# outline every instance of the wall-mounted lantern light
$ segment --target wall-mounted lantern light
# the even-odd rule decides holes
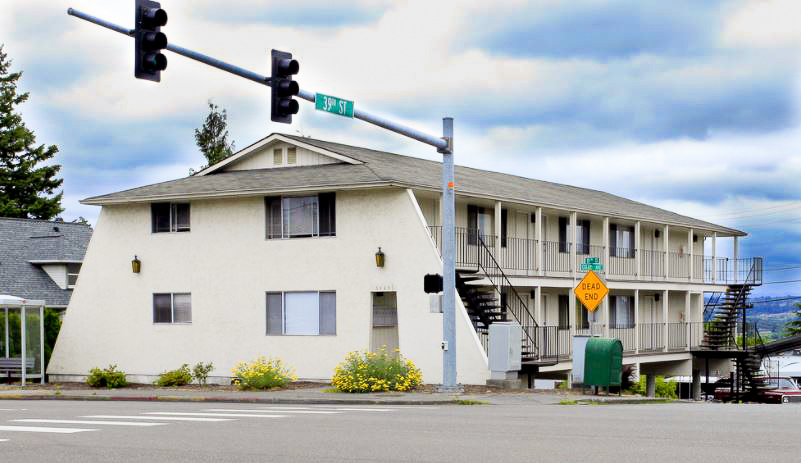
[[[132,263],[132,271],[137,274],[140,273],[141,269],[141,262],[136,255],[135,256],[131,263]]]
[[[385,263],[385,255],[382,251],[380,247],[379,246],[378,250],[375,255],[376,262],[376,266],[380,268],[383,268]]]

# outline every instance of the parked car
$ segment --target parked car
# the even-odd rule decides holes
[[[801,403],[801,390],[792,378],[786,377],[771,377],[766,380],[766,389],[755,399],[761,403],[787,403],[796,402]],[[726,402],[732,400],[731,390],[728,379],[724,379],[717,382],[714,394],[714,399]]]

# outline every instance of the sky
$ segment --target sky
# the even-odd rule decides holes
[[[445,1],[328,0],[294,1],[228,0],[225,5],[207,0],[161,2],[170,19],[163,31],[170,42],[267,75],[271,48],[292,52],[300,64],[300,88],[354,100],[356,107],[381,114],[431,134],[440,135],[443,116],[455,118],[455,157],[457,164],[601,190],[750,233],[741,243],[740,256],[765,256],[765,282],[801,279],[801,27],[801,2],[796,0],[658,1],[545,0]],[[41,143],[58,145],[57,163],[62,164],[65,221],[82,216],[94,224],[100,208],[78,203],[87,197],[181,177],[205,163],[194,142],[193,131],[203,123],[209,99],[227,110],[230,136],[241,149],[273,132],[298,134],[436,160],[441,157],[430,147],[359,121],[319,112],[303,100],[292,125],[270,123],[269,88],[167,52],[169,64],[159,84],[133,78],[134,40],[65,14],[72,7],[127,27],[133,27],[133,1],[2,0],[4,14],[0,16],[0,42],[14,62],[11,70],[24,70],[20,88],[31,93],[30,101],[18,109]],[[758,294],[801,294],[801,283],[763,285]],[[720,239],[718,254],[731,255],[731,239]]]

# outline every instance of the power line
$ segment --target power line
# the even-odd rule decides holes
[[[792,266],[788,267],[767,269],[763,269],[763,271],[779,271],[795,269],[801,269],[801,265],[797,265],[799,266]]]
[[[725,219],[745,217],[753,215],[762,215],[766,211],[779,210],[771,213],[784,212],[784,209],[790,210],[798,208],[801,208],[801,204],[797,200],[787,204],[782,204],[774,206],[760,208],[758,212],[753,213],[744,211],[720,214],[709,216],[710,218],[719,219]]]
[[[793,297],[788,297],[772,299],[760,300],[752,300],[751,303],[754,304],[773,302],[785,301],[790,300],[800,300],[801,296],[797,296]]]
[[[792,283],[801,282],[801,279],[797,279],[795,280],[778,281],[772,282],[765,282],[761,283],[764,285],[771,284],[777,284]]]

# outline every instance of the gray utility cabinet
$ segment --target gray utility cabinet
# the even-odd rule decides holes
[[[489,327],[489,366],[491,372],[504,372],[519,371],[521,368],[522,344],[522,330],[521,325],[515,322],[494,322]]]

